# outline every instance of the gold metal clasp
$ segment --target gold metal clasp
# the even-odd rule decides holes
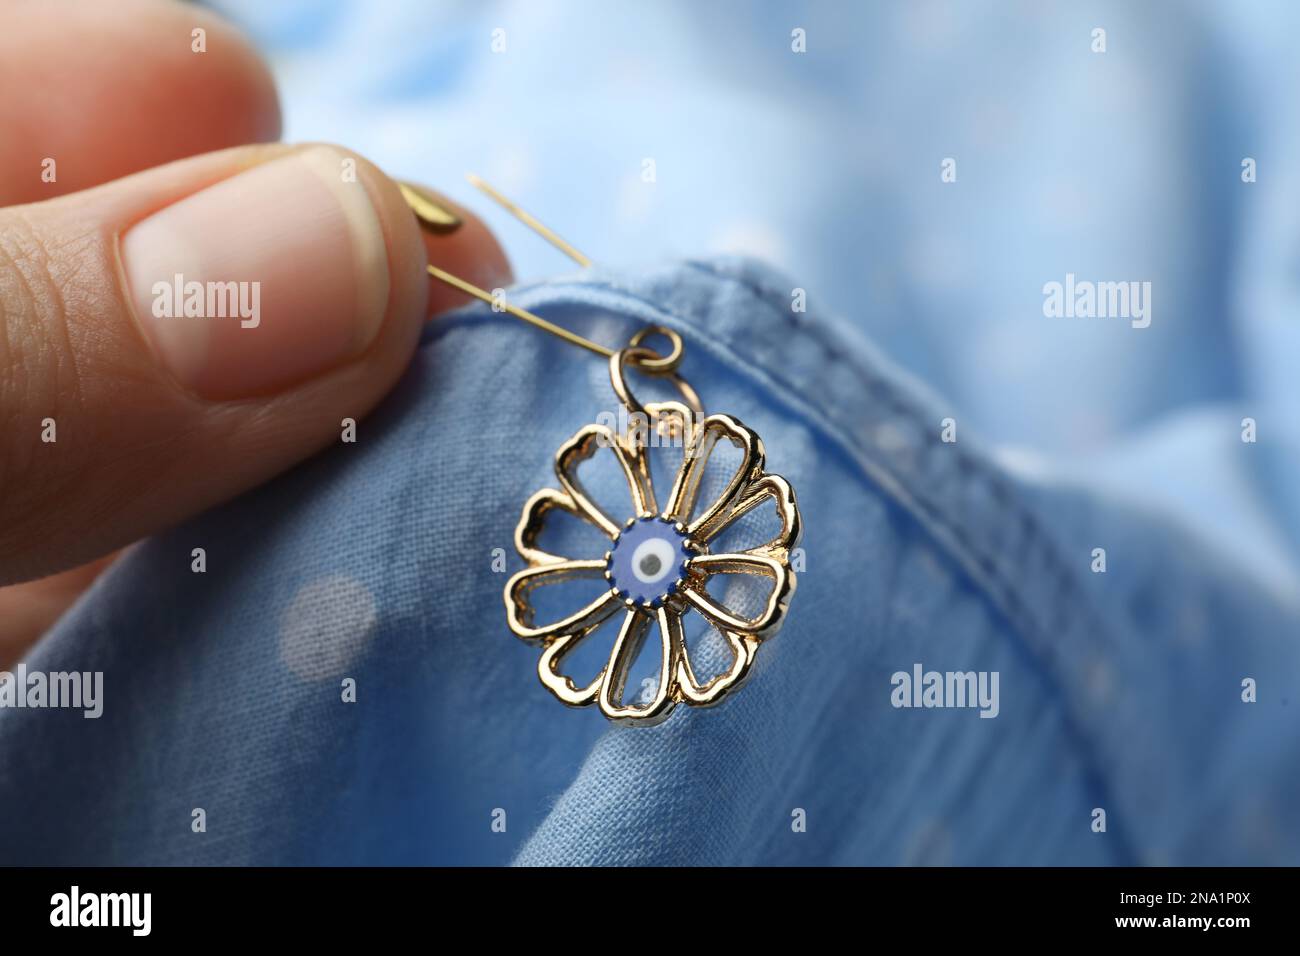
[[[568,343],[609,359],[611,382],[621,401],[632,411],[644,410],[626,383],[624,372],[629,366],[649,376],[668,377],[693,409],[703,416],[703,409],[697,394],[676,372],[684,352],[684,341],[676,331],[660,326],[649,326],[638,331],[624,348],[615,350],[601,345],[560,326],[528,310],[522,308],[430,263],[426,269],[432,277],[559,338]],[[468,174],[468,181],[498,203],[519,220],[583,268],[591,266],[591,260],[570,243],[475,174]],[[661,355],[642,343],[653,334],[668,338],[671,347],[667,354]],[[407,187],[401,191],[418,217],[423,215],[422,196]]]

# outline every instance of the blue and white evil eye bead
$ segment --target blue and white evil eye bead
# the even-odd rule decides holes
[[[619,597],[639,605],[658,608],[664,599],[676,592],[685,573],[685,565],[691,554],[688,538],[672,520],[660,517],[642,517],[631,522],[620,532],[608,557],[605,575]]]

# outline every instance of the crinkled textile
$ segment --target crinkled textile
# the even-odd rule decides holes
[[[1211,531],[990,454],[956,410],[902,375],[856,334],[824,315],[791,311],[792,282],[744,259],[683,262],[635,273],[595,271],[512,290],[513,300],[603,342],[618,342],[647,321],[678,329],[688,346],[683,370],[711,410],[730,412],[763,435],[769,468],[793,482],[803,511],[805,563],[784,629],[761,649],[749,684],[716,710],[681,707],[659,728],[611,727],[593,710],[564,709],[537,682],[537,652],[506,629],[501,587],[518,562],[511,540],[524,500],[553,481],[553,451],[578,428],[615,407],[603,362],[478,304],[433,322],[404,381],[356,435],[260,489],[130,551],[27,657],[29,669],[104,671],[104,715],[93,721],[72,710],[0,710],[0,861],[7,863],[995,864],[1300,863],[1300,731],[1293,714],[1300,614],[1294,593],[1221,546]],[[894,707],[891,676],[924,669],[999,673],[999,712]],[[1234,414],[1208,412],[1215,427],[1233,434]],[[1241,702],[1245,677],[1259,681],[1258,703]],[[207,572],[191,571],[193,548],[206,548]],[[1106,548],[1107,573],[1092,572],[1097,547]],[[356,681],[356,703],[341,701],[344,679]],[[955,419],[956,442],[942,441],[943,419]],[[206,811],[206,832],[191,829],[194,808]],[[1106,810],[1106,832],[1094,832],[1095,807]],[[1122,460],[1109,487],[1125,484]]]

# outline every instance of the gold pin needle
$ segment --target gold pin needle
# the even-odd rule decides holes
[[[523,210],[476,175],[468,174],[468,180],[487,194],[531,228],[585,268],[591,264],[590,260],[534,217]],[[517,318],[554,335],[567,342],[607,358],[616,354],[614,350],[601,346],[535,314],[510,303],[502,298],[499,306]],[[497,308],[498,300],[490,293],[429,263],[426,270],[433,278]],[[421,197],[408,195],[404,189],[403,195],[419,217],[421,211],[414,202]]]
[[[514,305],[503,299],[498,300],[490,293],[429,263],[427,269],[430,275],[436,279],[484,302],[494,306],[499,302],[501,307],[510,314],[545,331],[555,335],[568,342],[607,358],[615,355],[614,351],[584,338],[533,313]]]
[[[468,181],[489,196],[527,226],[536,232],[583,268],[588,268],[592,264],[590,259],[545,225],[487,183],[480,177],[472,173],[467,175]]]

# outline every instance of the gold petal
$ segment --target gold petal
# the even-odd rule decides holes
[[[557,451],[555,467],[558,479],[576,507],[611,538],[616,537],[621,525],[598,507],[582,487],[577,475],[577,467],[583,461],[592,457],[599,448],[608,446],[615,454],[630,491],[632,515],[648,513],[642,475],[646,473],[639,449],[627,449],[608,426],[593,423],[583,427]]]
[[[533,495],[525,504],[515,531],[515,545],[518,552],[529,565],[563,562],[567,558],[539,549],[536,544],[545,525],[546,517],[551,510],[557,509],[562,510],[581,520],[589,522],[604,532],[604,528],[594,521],[588,513],[577,507],[570,495],[552,488],[544,488]]]
[[[559,673],[558,669],[564,657],[597,628],[593,627],[577,633],[561,635],[546,646],[539,660],[538,673],[543,685],[565,704],[571,706],[585,706],[593,703],[597,700],[608,665],[597,674],[590,684],[580,689],[569,676]]]
[[[765,458],[762,441],[757,434],[732,417],[720,414],[706,416],[695,431],[676,478],[665,514],[684,520],[687,515],[694,515],[688,523],[688,533],[697,540],[706,540],[713,535],[747,485],[762,474]],[[696,499],[710,457],[720,438],[728,439],[742,451],[742,459],[735,473],[717,499],[695,516]]]
[[[727,693],[739,687],[748,676],[761,641],[756,637],[727,630],[719,630],[730,646],[734,655],[733,662],[728,671],[716,675],[706,683],[701,685],[696,678],[689,659],[689,652],[684,642],[678,665],[677,677],[679,694],[684,701],[697,706],[711,706],[721,701]]]
[[[685,597],[721,631],[736,631],[761,639],[773,634],[779,629],[785,612],[796,585],[795,575],[784,561],[766,554],[743,553],[701,554],[690,559],[690,570],[701,572],[708,578],[716,574],[742,573],[763,575],[773,580],[773,586],[763,611],[754,620],[743,618],[730,611],[711,596],[703,586],[685,588]]]
[[[515,635],[526,640],[539,640],[558,635],[581,631],[593,627],[615,612],[620,605],[617,597],[608,589],[584,608],[561,620],[536,627],[533,621],[534,609],[529,598],[529,592],[540,586],[550,586],[572,578],[602,578],[606,563],[604,559],[591,560],[554,562],[528,568],[513,575],[505,585],[504,596],[509,626]]]
[[[696,425],[693,411],[681,402],[667,401],[658,403],[648,403],[644,406],[645,416],[630,413],[624,437],[625,446],[639,451],[636,462],[640,466],[645,494],[645,512],[658,513],[657,498],[651,477],[650,457],[646,449],[664,447],[688,447],[695,433]],[[666,511],[663,516],[681,520]]]
[[[744,549],[746,554],[769,555],[780,560],[788,560],[789,553],[799,542],[802,532],[801,521],[794,490],[787,480],[776,474],[766,474],[755,481],[751,482],[729,513],[715,526],[712,536],[716,538],[736,521],[762,504],[765,499],[773,498],[782,529],[776,536],[764,544]]]
[[[649,630],[650,618],[633,610],[627,612],[602,680],[599,701],[601,712],[610,719],[622,723],[642,725],[654,725],[666,720],[677,702],[673,694],[680,648],[682,644],[679,615],[662,607],[657,612],[657,629],[659,633],[661,658],[658,686],[653,700],[643,706],[625,705],[622,700],[629,671],[639,652]]]

